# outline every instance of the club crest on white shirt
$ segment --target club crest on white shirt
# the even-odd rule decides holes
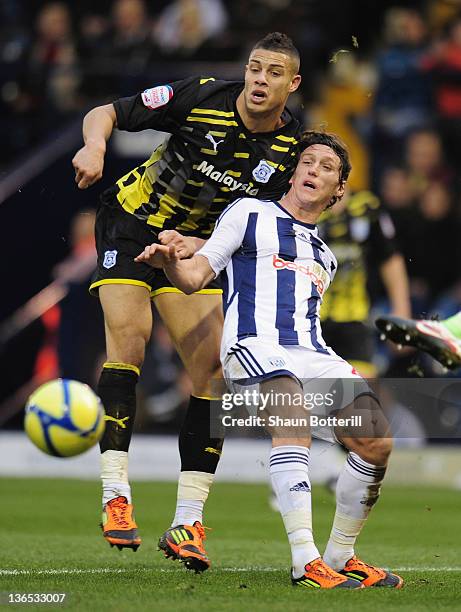
[[[263,183],[267,183],[272,175],[275,171],[275,168],[269,164],[266,160],[261,160],[258,165],[258,166],[253,169],[252,174],[254,178],[257,182]]]
[[[105,251],[104,256],[103,264],[101,265],[107,269],[111,269],[114,265],[115,267],[118,250],[108,250],[110,251]]]
[[[285,361],[282,357],[277,356],[273,356],[268,358],[268,362],[272,367],[281,368],[282,368],[286,366],[286,362]]]

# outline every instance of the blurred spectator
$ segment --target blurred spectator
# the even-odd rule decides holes
[[[371,99],[369,94],[373,79],[369,65],[364,62],[360,62],[353,54],[349,53],[338,56],[337,61],[330,63],[330,68],[322,89],[321,97],[319,106],[311,111],[308,122],[316,126],[326,126],[327,130],[336,133],[347,143],[353,163],[351,174],[348,183],[351,191],[360,191],[369,188],[369,156],[364,135],[366,117],[369,111]]]
[[[434,83],[434,90],[436,109],[439,119],[439,123],[444,143],[451,163],[459,169],[461,168],[461,13],[448,25],[448,34],[445,39],[437,42],[432,50],[424,60],[424,67],[430,75]]]
[[[107,22],[102,16],[95,14],[89,15],[81,21],[81,37],[82,51],[88,62],[83,89],[86,95],[93,98],[99,96],[110,97],[130,94],[144,87],[146,70],[154,55],[154,44],[152,38],[152,23],[147,10],[145,0],[114,0],[111,12],[111,21]]]
[[[433,181],[429,184],[420,199],[419,208],[423,221],[423,232],[420,238],[422,246],[418,260],[418,277],[426,286],[426,290],[430,305],[445,292],[449,290],[460,277],[460,268],[461,254],[459,246],[461,233],[461,227],[454,213],[451,193],[443,183]]]
[[[442,34],[445,29],[446,29],[447,25],[455,19],[461,8],[461,0],[429,0],[426,9],[427,18],[432,35],[436,37]]]
[[[106,57],[106,50],[108,45],[110,21],[107,16],[91,12],[83,15],[79,23],[79,46],[81,62],[81,73],[82,78],[81,91],[84,101],[89,105],[90,101],[102,99],[111,91],[110,86],[110,80],[107,73],[110,72]]]
[[[461,235],[461,228],[453,206],[453,196],[447,185],[442,182],[425,178],[424,182],[415,182],[407,170],[400,168],[390,168],[383,176],[381,192],[383,200],[390,212],[395,225],[399,245],[404,257],[410,279],[410,287],[413,309],[416,316],[432,312],[435,308],[434,304],[460,280],[459,262],[460,258],[459,235]]]
[[[396,241],[403,255],[410,278],[414,276],[416,261],[415,253],[421,233],[419,226],[421,221],[420,215],[417,214],[417,202],[416,193],[408,170],[403,167],[394,166],[386,169],[383,173],[379,192],[383,205],[387,208],[396,227]]]
[[[394,7],[389,9],[385,17],[385,26],[384,35],[386,46],[376,57],[377,87],[374,103],[374,122],[372,140],[372,153],[374,165],[373,184],[378,186],[381,172],[399,156],[402,144],[407,134],[413,129],[428,125],[432,117],[432,101],[429,75],[422,70],[422,59],[427,49],[426,42],[427,33],[425,24],[420,13],[412,9]]]
[[[459,236],[461,229],[453,204],[453,196],[449,182],[442,179],[448,175],[441,162],[439,141],[433,132],[420,132],[412,142],[407,155],[411,169],[403,167],[390,167],[383,174],[380,192],[383,203],[389,211],[395,224],[397,241],[404,258],[410,280],[410,293],[413,315],[418,318],[439,314],[446,317],[457,311],[461,296],[459,290],[460,266]],[[414,369],[414,355],[407,354],[398,359],[394,356],[387,375],[408,376]],[[433,365],[427,360],[418,361],[417,371],[433,374]],[[431,143],[427,148],[424,143]]]
[[[153,44],[151,36],[152,25],[144,0],[115,0],[112,10],[112,16],[113,24],[107,51],[107,58],[113,72],[123,84],[117,88],[116,92],[131,92],[139,89],[134,79],[138,79],[146,68],[153,54]]]
[[[414,204],[415,194],[409,172],[406,168],[397,166],[389,166],[383,174],[379,192],[384,205],[393,212],[399,210],[409,210]]]
[[[57,352],[60,317],[60,309],[57,304],[44,312],[40,319],[44,329],[44,337],[36,358],[33,376],[34,384],[38,385],[55,378],[60,375],[60,370]]]
[[[78,59],[75,40],[73,34],[69,9],[63,2],[47,3],[39,13],[36,22],[36,33],[35,38],[32,42],[31,51],[24,83],[24,94],[23,103],[26,108],[41,106],[43,111],[49,110],[49,116],[55,116],[55,112],[62,113],[74,110],[77,106],[76,101],[76,95],[79,82],[77,67]]]
[[[175,0],[161,13],[154,31],[154,36],[163,53],[167,56],[189,57],[194,56],[199,48],[207,41],[221,35],[226,29],[228,22],[228,16],[221,0]]]
[[[21,57],[15,88],[9,87],[8,106],[20,121],[28,120],[27,132],[23,134],[23,147],[33,145],[48,136],[50,130],[58,127],[60,122],[77,109],[79,105],[78,94],[79,80],[77,47],[72,30],[69,8],[63,2],[53,2],[44,5],[36,17],[34,38],[28,43],[28,47]]]
[[[440,182],[451,188],[454,178],[454,173],[451,167],[446,163],[440,136],[435,130],[429,129],[421,129],[413,132],[409,135],[405,143],[404,152],[404,160],[408,169],[412,186],[417,196],[421,195],[432,181]]]

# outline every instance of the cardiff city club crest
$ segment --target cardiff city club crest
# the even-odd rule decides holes
[[[256,168],[251,172],[255,180],[261,183],[267,183],[272,175],[275,171],[275,168],[270,165],[266,160],[261,160]]]
[[[117,250],[113,250],[111,251],[105,251],[103,263],[103,267],[107,269],[112,268],[116,263],[117,254]]]

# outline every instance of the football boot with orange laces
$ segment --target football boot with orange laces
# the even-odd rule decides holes
[[[141,539],[138,534],[137,525],[133,517],[133,506],[127,502],[127,498],[123,496],[118,496],[105,504],[103,511],[101,527],[103,531],[104,538],[110,543],[111,547],[115,545],[120,550],[123,548],[130,548],[135,552],[141,543]]]

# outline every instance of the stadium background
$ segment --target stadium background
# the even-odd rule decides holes
[[[461,1],[445,0],[369,2],[365,0],[111,0],[68,2],[0,0],[0,191],[2,287],[0,306],[0,473],[13,515],[23,487],[49,511],[57,487],[68,496],[88,492],[62,480],[54,487],[42,484],[38,476],[98,479],[97,450],[67,462],[48,458],[31,447],[22,434],[22,408],[29,393],[41,382],[61,375],[95,384],[103,354],[102,319],[97,301],[89,297],[86,289],[95,259],[91,226],[99,192],[150,153],[161,135],[154,133],[129,134],[115,133],[110,142],[102,181],[91,189],[80,192],[73,182],[72,156],[81,145],[81,119],[89,108],[149,87],[197,73],[239,80],[251,44],[269,31],[280,30],[291,36],[301,52],[303,83],[289,104],[306,126],[334,130],[350,145],[354,170],[351,179],[353,190],[371,189],[392,216],[410,277],[413,316],[450,316],[461,308],[460,224],[461,108]],[[136,480],[174,480],[178,465],[175,437],[189,393],[189,384],[162,325],[156,324],[141,382],[131,476]],[[438,503],[438,523],[446,517],[446,532],[439,537],[437,546],[449,545],[450,520],[442,512],[453,513],[461,480],[459,462],[460,396],[452,393],[443,435],[434,438],[416,411],[408,443],[400,442],[390,473],[390,501],[404,509],[407,489],[429,511]],[[265,481],[265,440],[230,439],[219,472],[222,480]],[[408,379],[420,375],[456,382],[457,378],[423,355],[401,354],[376,339],[374,361],[381,376]],[[318,453],[316,480],[326,482],[334,474],[341,456]],[[222,503],[213,507],[215,523],[224,522],[225,504],[245,503],[243,493],[221,487]],[[370,287],[373,303],[369,319],[388,308],[382,287],[373,281]],[[143,496],[166,513],[166,501],[155,502],[156,489],[173,503],[174,489],[138,487]],[[11,567],[27,567],[26,540],[23,554],[11,558]],[[255,488],[262,511],[266,512],[266,487]],[[438,555],[421,551],[418,558],[427,565]],[[419,524],[429,531],[436,529],[427,517]],[[415,488],[419,485],[426,487],[427,498],[420,498]],[[84,502],[91,514],[94,506],[89,495]],[[13,477],[37,476],[35,483]],[[44,509],[37,520],[47,523]],[[411,521],[411,507],[403,520]],[[409,554],[404,563],[414,564]]]

